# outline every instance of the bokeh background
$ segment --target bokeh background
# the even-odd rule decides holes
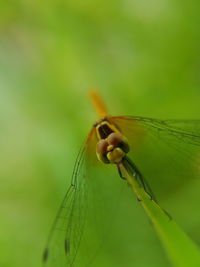
[[[200,29],[200,1],[167,0],[67,1],[13,1],[0,2],[0,167],[0,207],[1,211],[0,228],[0,266],[5,267],[41,266],[41,256],[47,235],[56,211],[69,183],[77,152],[93,123],[97,118],[88,100],[88,88],[97,88],[108,106],[111,115],[136,115],[160,118],[200,118]],[[200,197],[198,181],[188,181],[176,194],[164,193],[161,200],[163,206],[172,214],[174,218],[195,241],[200,243],[200,218],[198,214]],[[167,259],[141,208],[135,202],[135,225],[132,230],[135,235],[133,242],[135,249],[135,263],[131,263],[125,258],[123,266],[135,266],[139,267],[152,266],[169,266]],[[112,255],[108,255],[110,266],[116,266],[112,262]]]

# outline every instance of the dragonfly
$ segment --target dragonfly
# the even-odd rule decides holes
[[[157,202],[152,190],[149,185],[149,180],[153,184],[159,183],[169,192],[175,191],[174,180],[178,184],[186,181],[188,177],[195,178],[200,176],[200,120],[162,120],[150,118],[133,116],[109,116],[106,108],[98,93],[93,91],[91,97],[95,108],[99,116],[99,121],[93,125],[86,140],[80,150],[75,163],[72,176],[71,183],[61,204],[49,234],[43,254],[43,264],[50,267],[57,266],[61,267],[70,266],[101,266],[93,263],[99,252],[105,246],[105,241],[111,229],[110,226],[113,220],[112,214],[119,208],[115,206],[116,200],[113,188],[117,184],[116,188],[121,187],[126,180],[123,174],[123,169],[130,173],[138,183],[146,192],[152,200]],[[99,229],[103,234],[99,237]],[[116,179],[117,176],[123,179]]]

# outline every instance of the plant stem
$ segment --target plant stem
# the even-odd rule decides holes
[[[200,254],[199,249],[197,246],[187,235],[166,213],[145,191],[144,189],[137,181],[133,176],[126,168],[123,164],[119,166],[124,178],[126,179],[132,190],[135,194],[140,202],[153,225],[156,232],[171,262],[174,267],[200,267]]]

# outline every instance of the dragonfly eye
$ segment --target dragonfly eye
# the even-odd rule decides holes
[[[109,145],[106,139],[103,139],[99,140],[99,141],[96,146],[96,153],[99,160],[104,163],[110,163],[110,162],[107,157],[107,149]]]
[[[118,133],[112,133],[108,136],[107,141],[108,143],[114,147],[119,147],[126,153],[130,152],[129,151],[129,147],[127,139],[122,134]]]
[[[120,162],[125,155],[129,150],[129,146],[127,140],[124,136],[119,133],[112,133],[105,139],[100,139],[96,146],[96,150],[97,156],[100,161],[104,163],[116,163]]]
[[[96,150],[98,154],[102,154],[107,153],[107,148],[109,144],[108,143],[106,139],[103,139],[99,140],[99,141],[96,146]]]
[[[108,136],[107,141],[109,144],[109,145],[113,145],[115,147],[123,141],[123,136],[119,133],[112,133]]]

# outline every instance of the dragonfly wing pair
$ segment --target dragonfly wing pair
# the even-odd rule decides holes
[[[78,267],[87,266],[93,261],[94,254],[98,254],[98,250],[101,246],[102,237],[106,235],[106,225],[110,225],[113,216],[107,216],[109,209],[115,210],[114,205],[116,199],[113,195],[114,190],[112,188],[116,184],[120,185],[123,181],[117,178],[117,173],[114,167],[109,164],[103,164],[97,161],[95,150],[97,139],[95,132],[95,127],[93,127],[85,144],[79,154],[75,165],[71,183],[54,223],[47,242],[43,257],[44,266],[56,267],[74,266]],[[174,182],[179,186],[177,182],[185,180],[189,177],[200,177],[200,120],[189,121],[173,120],[161,120],[139,117],[119,116],[117,117],[108,117],[107,120],[116,127],[128,140],[130,148],[129,156],[135,165],[135,169],[151,184],[156,188],[156,184],[158,184],[157,189],[161,188],[160,183],[165,186],[162,191],[174,188]],[[98,233],[94,233],[99,230],[104,233],[99,239]],[[111,180],[110,175],[111,168],[113,171],[112,175],[115,179]],[[146,185],[148,193],[152,194],[150,187]],[[141,180],[141,185],[145,186],[145,182]]]

